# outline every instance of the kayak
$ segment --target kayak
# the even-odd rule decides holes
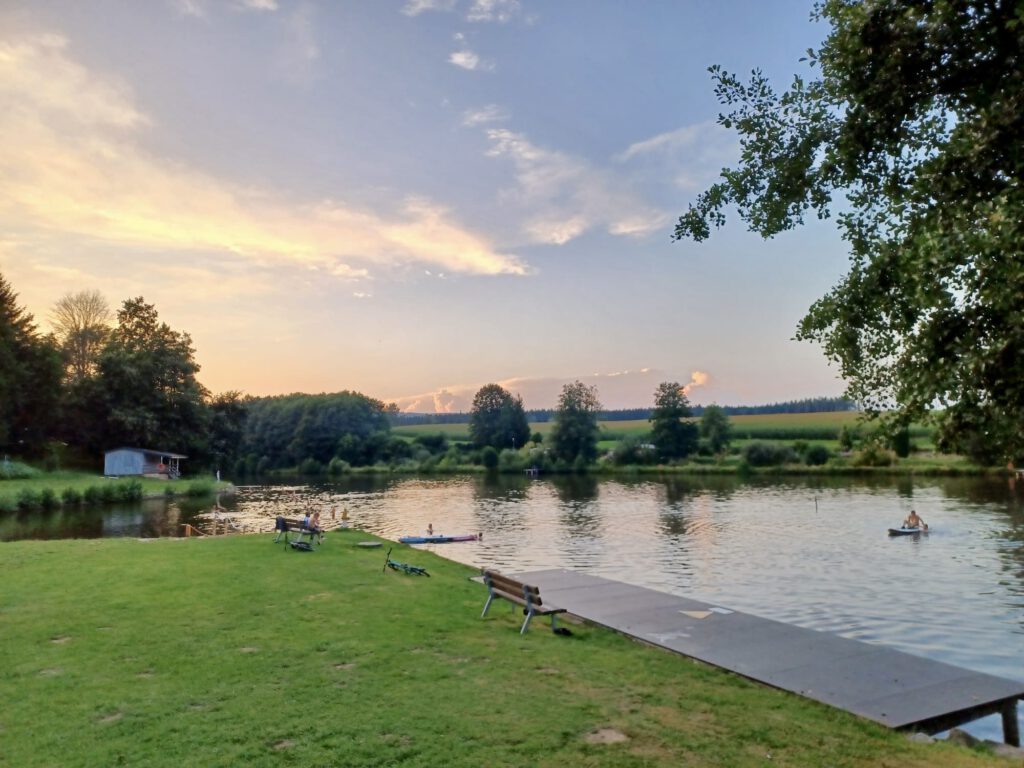
[[[928,533],[930,529],[917,527],[913,527],[909,528],[892,528],[888,529],[889,536],[899,536],[912,535],[924,533]]]
[[[457,542],[471,541],[475,541],[479,539],[478,534],[452,535],[445,535],[437,534],[428,536],[404,536],[399,538],[399,543],[412,544],[427,544]]]

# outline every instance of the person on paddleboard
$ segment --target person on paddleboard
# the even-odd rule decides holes
[[[903,523],[903,529],[912,528],[919,528],[922,530],[927,530],[928,526],[916,512],[915,510],[911,510],[911,511]]]

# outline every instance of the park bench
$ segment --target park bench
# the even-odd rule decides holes
[[[563,608],[556,608],[544,605],[541,598],[539,587],[533,586],[491,570],[484,570],[483,579],[489,593],[481,617],[485,617],[495,597],[506,599],[515,604],[523,606],[526,617],[522,625],[520,634],[524,634],[528,629],[531,619],[536,615],[550,615],[552,630],[557,632],[556,615],[567,611]]]
[[[297,533],[296,542],[303,542],[303,536],[309,536],[309,547],[318,540],[322,541],[322,531],[319,533],[307,527],[305,523],[302,519],[295,519],[278,516],[275,521],[275,530],[277,535],[273,541],[277,543],[283,536],[285,543],[289,543],[289,533]]]

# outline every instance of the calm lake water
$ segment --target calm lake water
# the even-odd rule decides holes
[[[483,541],[426,547],[458,562],[513,571],[559,567],[580,570],[819,630],[824,630],[1004,677],[1024,680],[1024,484],[1010,480],[813,478],[740,481],[734,478],[604,479],[574,476],[533,480],[518,477],[354,478],[334,483],[283,483],[240,487],[237,496],[220,499],[226,514],[245,521],[264,520],[268,529],[277,514],[298,515],[305,509],[320,509],[327,522],[347,508],[353,526],[389,538],[424,533],[428,523],[442,533],[484,532]],[[0,539],[179,535],[184,522],[197,522],[211,504],[160,501],[66,518],[61,515],[0,519]],[[888,538],[886,528],[897,526],[912,507],[934,528],[927,536]],[[993,716],[968,728],[974,735],[1001,740],[1000,720]]]

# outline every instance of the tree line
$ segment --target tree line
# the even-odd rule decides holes
[[[291,468],[310,473],[343,471],[348,467],[406,462],[427,464],[443,455],[453,464],[498,465],[500,452],[540,446],[543,436],[531,432],[522,400],[496,384],[487,384],[476,393],[468,419],[471,443],[453,446],[442,436],[421,436],[410,442],[390,433],[398,414],[396,406],[356,392],[250,397],[234,391],[213,396],[201,383],[191,337],[161,321],[155,306],[138,297],[126,299],[114,314],[96,290],[65,295],[55,303],[52,314],[53,333],[42,334],[4,277],[0,276],[0,450],[20,456],[45,459],[55,465],[70,454],[86,464],[97,464],[105,450],[126,445],[187,454],[189,471],[220,469],[244,475]],[[598,418],[604,414],[596,388],[577,381],[563,387],[543,453],[554,469],[582,469],[594,462],[598,454]],[[695,449],[699,427],[687,420],[693,414],[680,383],[660,384],[650,413],[652,453],[662,460],[683,458]]]
[[[852,411],[859,410],[856,403],[844,397],[816,397],[768,404],[745,406],[719,406],[728,416],[745,415],[797,413],[822,413]],[[394,424],[408,426],[434,424],[468,424],[473,413],[460,411],[451,413],[399,413],[394,416]],[[599,421],[624,421],[647,420],[651,418],[653,407],[637,407],[620,409],[602,409],[598,415]],[[543,409],[525,409],[528,423],[545,423],[553,420],[558,412],[555,408]],[[695,404],[690,407],[694,416],[701,416],[709,406]]]

